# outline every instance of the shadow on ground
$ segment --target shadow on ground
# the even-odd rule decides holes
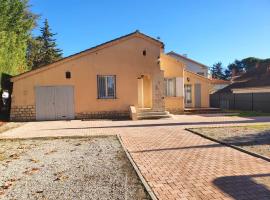
[[[256,182],[253,180],[257,178],[261,178],[268,179],[269,182],[270,180],[270,174],[260,174],[256,175],[236,176],[230,176],[222,177],[218,178],[213,181],[214,185],[216,186],[224,192],[236,200],[252,199],[265,200],[269,200],[270,198],[270,190],[264,185]]]
[[[270,145],[270,130],[268,130],[266,131],[260,132],[255,134],[251,134],[236,136],[231,137],[223,139],[222,140],[223,142],[231,144],[237,146],[245,146],[262,145]]]

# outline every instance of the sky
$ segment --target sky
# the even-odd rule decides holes
[[[113,39],[130,33],[137,30],[155,38],[160,37],[161,41],[165,44],[165,52],[174,51],[181,54],[187,54],[188,57],[210,66],[219,61],[225,66],[237,59],[242,59],[247,57],[270,58],[270,0],[30,0],[31,10],[35,13],[40,15],[38,26],[32,33],[35,35],[39,34],[39,29],[46,17],[53,32],[58,34],[55,36],[58,46],[63,50],[64,56],[70,55]]]

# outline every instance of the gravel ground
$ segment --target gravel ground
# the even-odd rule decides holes
[[[22,200],[41,199],[102,199],[127,199],[129,200],[150,199],[132,166],[129,162],[117,138],[113,136],[107,137],[70,138],[54,139],[16,140],[0,140],[0,199],[18,199]]]
[[[240,127],[228,127],[206,128],[199,128],[191,129],[205,135],[226,143],[233,145],[238,146],[249,151],[250,151],[266,156],[270,158],[270,125],[266,124],[268,125],[252,125]]]

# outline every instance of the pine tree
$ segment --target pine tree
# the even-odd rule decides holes
[[[223,63],[219,62],[215,64],[213,64],[213,65],[211,69],[210,68],[212,75],[212,77],[218,79],[224,79],[225,77],[223,70],[222,64]]]
[[[31,43],[35,45],[31,48],[34,50],[33,54],[37,53],[37,55],[33,55],[31,56],[35,59],[32,62],[32,68],[37,68],[45,65],[50,64],[62,58],[62,50],[58,48],[57,47],[56,40],[52,37],[56,35],[57,34],[52,33],[48,23],[48,22],[47,18],[44,22],[44,27],[41,28],[41,36],[37,37],[35,43]]]

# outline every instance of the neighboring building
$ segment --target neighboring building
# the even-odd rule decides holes
[[[171,56],[178,60],[178,61],[182,62],[186,65],[186,69],[193,72],[205,77],[208,77],[208,67],[205,65],[198,62],[187,57],[187,55],[181,55],[172,51],[166,54],[170,56]]]
[[[218,79],[212,78],[211,81],[211,90],[210,92],[211,94],[217,92],[217,91],[222,89],[226,87],[231,84],[231,81]]]
[[[232,84],[231,84],[224,88],[211,95],[211,105],[214,107],[218,107],[226,109],[230,109],[243,110],[253,111],[270,112],[270,66],[264,65],[260,66],[250,70],[247,72],[233,79]]]
[[[209,100],[210,80],[205,77],[196,74],[185,69],[185,64],[163,53],[164,44],[160,41],[136,31],[135,32],[67,57],[49,65],[21,74],[12,78],[13,86],[11,113],[11,120],[50,120],[69,119],[126,117],[131,116],[130,112],[138,111],[147,108],[152,112],[162,113],[166,110],[173,112],[183,112],[185,107],[209,107]]]
[[[262,65],[262,66],[253,69],[241,75],[236,77],[236,76],[232,78],[232,84],[216,92],[221,94],[224,93],[259,93],[263,92],[267,93],[269,92],[270,84],[270,66],[266,66]]]

